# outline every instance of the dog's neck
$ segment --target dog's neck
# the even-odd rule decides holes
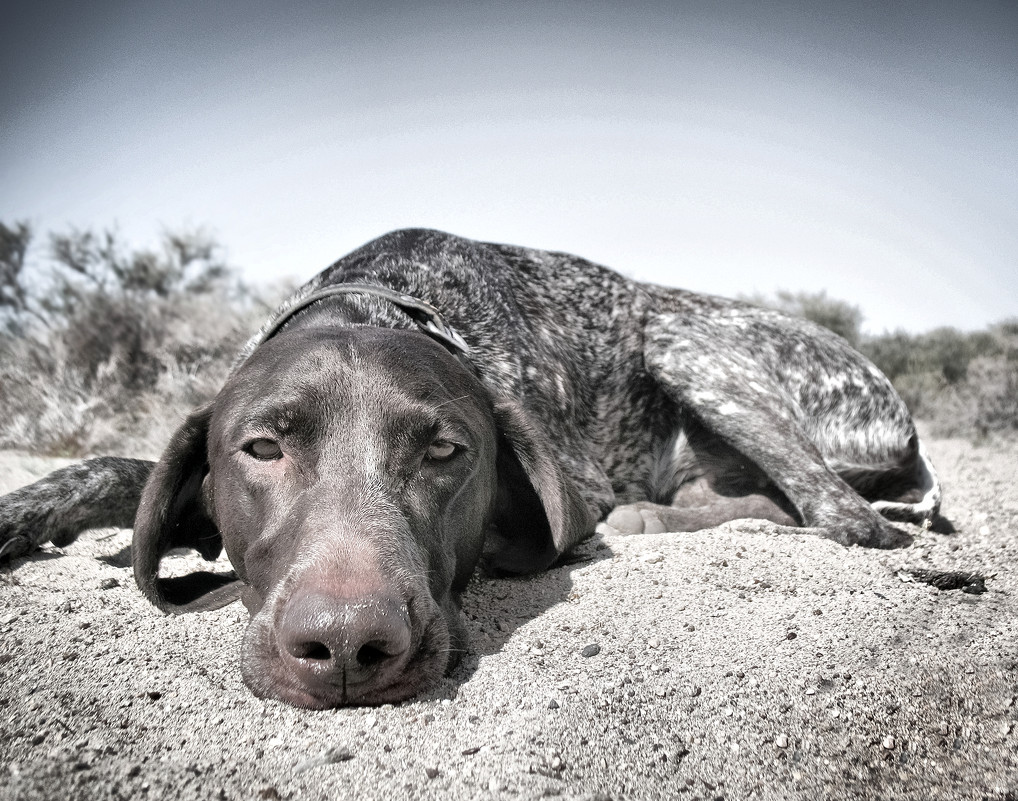
[[[348,294],[364,294],[384,299],[399,308],[413,320],[421,331],[441,344],[461,359],[468,359],[471,349],[455,329],[448,325],[437,309],[425,301],[377,285],[349,283],[336,285],[317,290],[299,299],[267,324],[253,344],[257,346],[272,337],[288,322],[299,313],[316,303],[333,296]]]

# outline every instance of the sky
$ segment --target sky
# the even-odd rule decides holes
[[[0,221],[29,221],[42,248],[47,232],[116,227],[134,247],[153,246],[162,231],[202,226],[224,244],[229,260],[250,281],[309,277],[351,249],[393,228],[424,225],[475,238],[577,253],[641,280],[729,296],[820,290],[861,307],[868,333],[952,325],[969,331],[1018,314],[1018,3],[1010,2],[582,2],[202,2],[1,0],[0,16]]]

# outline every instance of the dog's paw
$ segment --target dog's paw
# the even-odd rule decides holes
[[[664,533],[669,530],[667,519],[671,507],[667,507],[645,502],[618,506],[606,518],[605,523],[608,527],[618,533],[627,535]]]
[[[0,564],[4,564],[38,550],[42,543],[55,537],[45,535],[50,523],[52,507],[52,498],[36,490],[36,485],[30,485],[0,497]],[[61,535],[61,531],[49,531],[50,534]]]
[[[13,535],[7,536],[0,532],[0,565],[29,554],[39,547],[29,538],[21,535]]]
[[[897,527],[878,515],[856,517],[847,517],[835,523],[824,526],[822,536],[832,539],[846,546],[857,545],[863,547],[882,549],[895,549],[906,548],[912,545],[914,538],[905,531]]]

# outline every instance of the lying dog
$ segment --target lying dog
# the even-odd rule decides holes
[[[434,231],[406,230],[383,236],[337,262],[291,297],[248,344],[220,394],[182,423],[159,463],[104,457],[69,467],[0,500],[0,547],[9,559],[48,541],[66,545],[87,527],[134,526],[133,559],[137,584],[152,602],[169,613],[212,609],[241,597],[252,615],[243,646],[243,678],[256,694],[311,708],[403,700],[437,681],[466,645],[456,599],[481,559],[493,570],[520,574],[547,568],[593,531],[599,520],[624,533],[697,530],[746,516],[807,527],[842,544],[892,548],[910,540],[885,519],[928,523],[940,507],[940,486],[905,407],[883,375],[835,335],[807,322],[728,300],[637,283],[574,256],[471,241]],[[236,573],[161,578],[158,565],[166,551],[186,546],[213,560],[224,546]]]

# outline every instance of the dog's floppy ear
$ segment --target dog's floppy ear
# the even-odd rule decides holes
[[[548,437],[516,401],[499,400],[492,406],[499,434],[498,473],[499,487],[493,529],[487,537],[484,556],[486,566],[496,571],[520,574],[536,572],[547,568],[575,545],[593,532],[596,516],[578,492],[576,486],[562,470],[550,447]]]
[[[206,439],[213,406],[209,404],[192,413],[175,433],[145,486],[136,518],[132,546],[132,558],[136,582],[146,597],[161,610],[172,613],[210,610],[226,605],[239,597],[243,585],[233,573],[216,573],[201,571],[183,577],[163,578],[159,576],[160,560],[173,548],[193,548],[207,560],[214,560],[222,550],[222,539],[216,526],[206,510],[202,490],[203,481],[208,471]]]

